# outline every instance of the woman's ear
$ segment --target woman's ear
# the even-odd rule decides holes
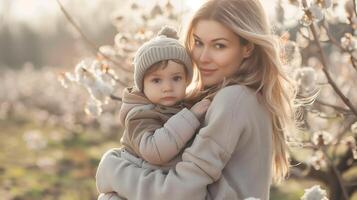
[[[248,58],[253,53],[255,46],[253,43],[249,42],[247,43],[249,44],[244,45],[243,50],[243,56],[244,58]]]

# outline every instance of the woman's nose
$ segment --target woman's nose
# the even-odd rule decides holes
[[[202,50],[199,58],[201,62],[206,62],[210,61],[211,58],[210,53],[208,48],[203,48]]]

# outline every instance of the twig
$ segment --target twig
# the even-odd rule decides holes
[[[356,0],[352,0],[353,4],[353,9],[355,13],[355,16],[357,16],[356,4]]]
[[[339,42],[333,37],[329,31],[328,27],[326,26],[326,22],[325,19],[323,23],[321,23],[323,28],[324,28],[329,38],[332,43],[333,44],[343,51],[345,51],[345,50]]]
[[[348,194],[345,187],[344,182],[342,178],[341,174],[330,158],[329,158],[325,148],[323,148],[322,151],[327,161],[332,168],[332,169],[334,172],[336,176],[340,186],[341,186],[341,189],[345,200],[348,200],[349,198]]]
[[[326,22],[325,20],[322,24],[322,25],[326,32],[329,38],[332,43],[333,44],[338,47],[341,51],[346,52],[350,55],[350,56],[351,63],[353,67],[357,72],[357,68],[354,57],[353,56],[351,51],[346,51],[346,49],[342,47],[342,46],[331,34],[325,23]]]
[[[355,62],[355,58],[351,55],[350,54],[350,59],[353,67],[357,72],[357,66]]]
[[[310,37],[305,35],[302,31],[302,28],[299,28],[298,31],[300,33],[302,37],[309,41],[311,41],[311,38]]]
[[[129,85],[118,78],[114,75],[110,73],[107,74],[115,81],[125,87],[126,87],[128,86]]]
[[[319,41],[315,27],[315,23],[311,23],[310,28],[313,34],[314,38],[314,40],[319,50],[319,51],[321,58],[322,66],[323,64],[322,70],[327,78],[329,83],[337,94],[339,95],[342,100],[351,110],[354,114],[356,117],[357,115],[357,111],[354,107],[350,101],[341,91],[331,77],[327,69],[328,68],[327,61],[326,57]],[[307,8],[307,4],[306,0],[304,0],[302,1],[304,8]]]
[[[345,127],[343,127],[343,129],[338,135],[337,133],[336,144],[334,147],[332,151],[332,155],[333,157],[332,156],[333,160],[336,156],[338,144],[340,144],[342,139],[344,135],[346,135],[348,130],[349,130],[351,126],[355,121],[355,119],[354,119],[350,121],[349,121]]]
[[[120,97],[114,96],[116,95],[111,94],[110,97],[113,101],[114,100],[122,101],[122,98]]]
[[[320,104],[320,105],[330,107],[335,109],[341,112],[347,113],[345,114],[351,113],[351,111],[342,107],[338,106],[328,103],[324,102],[320,100],[315,100],[315,103]]]
[[[62,12],[65,16],[67,19],[80,34],[80,35],[85,42],[91,47],[91,51],[93,52],[95,56],[98,54],[113,63],[121,69],[127,72],[133,73],[131,72],[133,71],[123,67],[121,67],[121,65],[119,63],[112,59],[108,56],[99,51],[99,49],[96,44],[95,44],[90,40],[88,38],[83,32],[79,26],[78,26],[70,15],[66,10],[60,1],[61,0],[56,0]]]

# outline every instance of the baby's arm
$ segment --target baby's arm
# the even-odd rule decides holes
[[[144,123],[139,123],[143,128],[141,129],[146,130],[141,136],[138,141],[133,142],[137,147],[139,155],[145,160],[150,163],[160,165],[168,162],[176,156],[184,147],[187,142],[191,139],[194,134],[196,130],[200,125],[199,119],[204,115],[211,101],[206,100],[197,103],[189,110],[185,108],[173,116],[165,123],[163,127],[154,129],[153,131],[148,130],[144,127],[148,126],[152,126],[152,124]],[[146,122],[150,122],[150,120],[146,120]]]

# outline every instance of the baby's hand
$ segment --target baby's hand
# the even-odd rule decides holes
[[[198,102],[194,105],[192,107],[190,110],[194,113],[197,118],[200,119],[206,112],[211,103],[211,101],[207,99],[204,99]]]

